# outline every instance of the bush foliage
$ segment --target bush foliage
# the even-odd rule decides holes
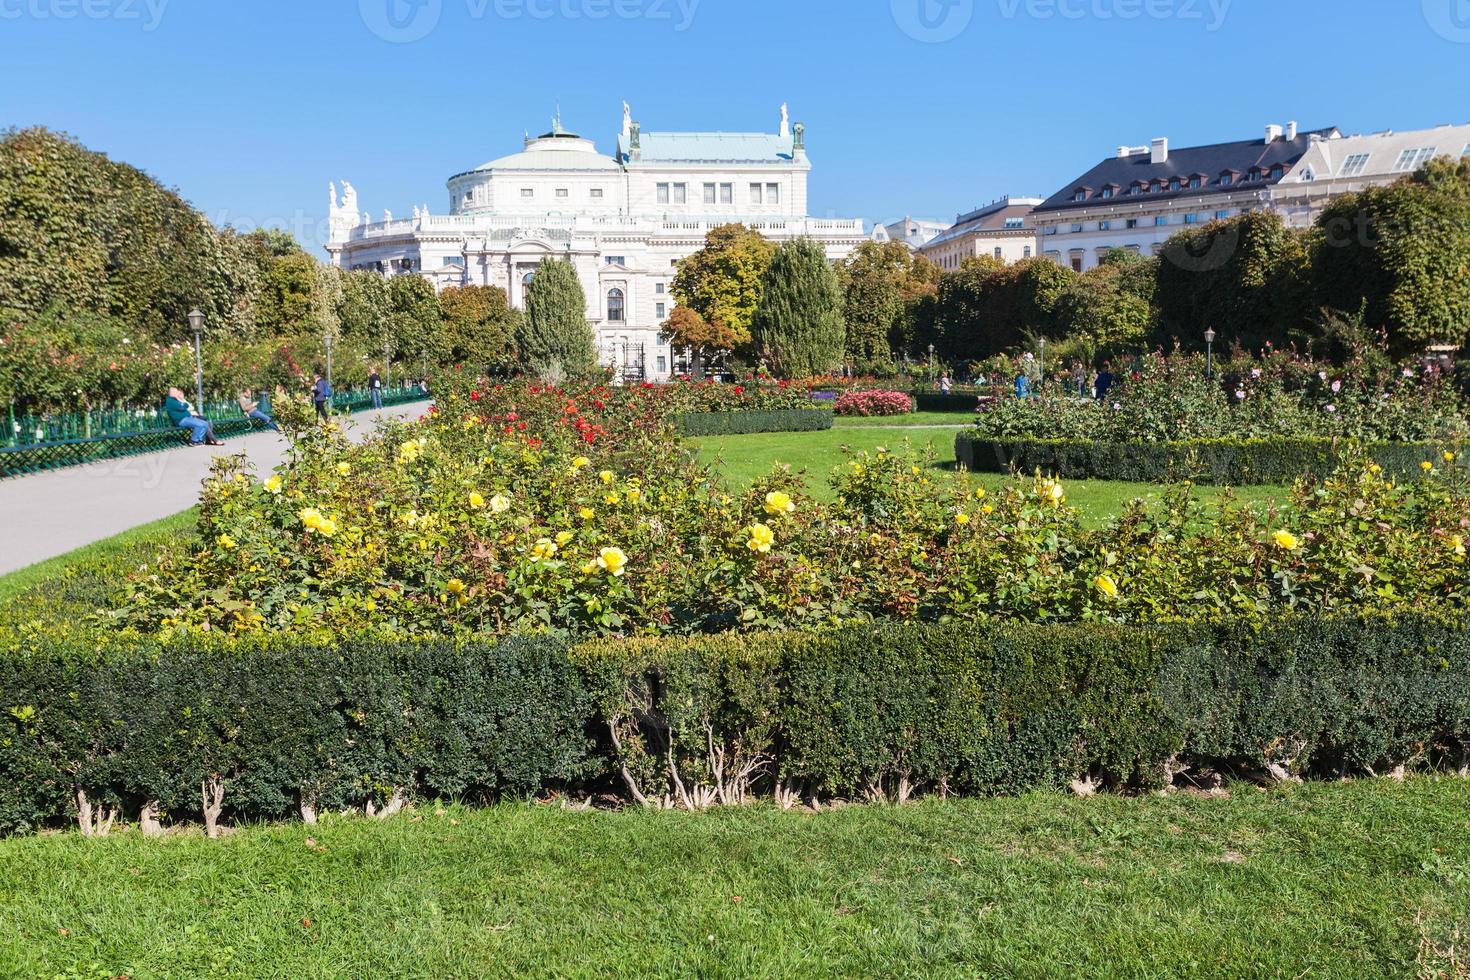
[[[903,800],[920,793],[996,794],[1069,784],[1157,788],[1184,774],[1199,783],[1222,771],[1265,779],[1369,774],[1464,762],[1470,723],[1470,636],[1462,621],[1408,616],[1391,620],[1287,618],[1264,630],[1242,624],[1156,626],[864,625],[816,635],[781,634],[600,642],[572,648],[556,637],[403,644],[361,635],[333,648],[292,642],[145,643],[108,651],[58,641],[10,655],[0,685],[0,833],[28,830],[90,816],[89,830],[105,829],[111,816],[160,820],[258,820],[347,808],[389,811],[414,798],[494,799],[552,792],[617,793],[640,803],[694,808],[773,797],[784,803],[833,798]]]

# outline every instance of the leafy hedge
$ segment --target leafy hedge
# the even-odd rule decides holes
[[[1296,437],[1292,438],[1201,440],[1160,443],[1128,443],[979,437],[964,431],[956,437],[956,457],[960,465],[974,472],[1041,472],[1068,479],[1098,479],[1131,482],[1153,482],[1188,477],[1204,485],[1238,485],[1290,483],[1306,473],[1328,474],[1351,446],[1361,449],[1390,475],[1419,475],[1421,462],[1439,463],[1447,445],[1423,443],[1353,443],[1323,438]]]
[[[486,799],[570,788],[599,792],[614,784],[639,803],[695,807],[773,795],[785,802],[834,796],[900,800],[918,792],[1009,793],[1078,781],[1151,788],[1194,766],[1281,778],[1375,773],[1430,764],[1462,764],[1470,735],[1470,634],[1461,620],[1402,619],[1290,619],[1267,631],[1231,624],[1134,628],[1094,624],[1063,626],[865,626],[817,635],[767,634],[672,640],[601,641],[576,648],[548,637],[467,644],[386,644],[363,640],[340,650],[298,645],[135,648],[119,653],[59,644],[11,659],[0,684],[0,831],[14,832],[76,819],[82,804],[114,812],[190,819],[212,804],[233,820],[271,818],[337,807],[387,808],[414,796]]]
[[[678,434],[688,437],[783,432],[817,431],[831,429],[833,424],[833,413],[827,409],[794,409],[790,410],[732,411],[681,414],[675,417]]]
[[[955,393],[947,394],[931,391],[914,392],[916,411],[932,412],[974,413],[980,405],[980,395],[972,393]]]

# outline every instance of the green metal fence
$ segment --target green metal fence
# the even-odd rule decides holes
[[[152,452],[182,445],[190,438],[188,432],[172,424],[161,408],[157,408],[11,417],[4,438],[0,438],[0,478]],[[262,426],[242,416],[237,401],[207,402],[204,413],[222,440],[262,430]],[[373,408],[369,391],[338,392],[332,400],[334,412],[358,411]],[[388,407],[428,400],[429,396],[416,386],[383,391],[383,406]]]

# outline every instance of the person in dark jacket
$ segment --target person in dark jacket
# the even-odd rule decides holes
[[[1095,386],[1096,397],[1099,402],[1105,401],[1115,381],[1110,361],[1104,361],[1101,370],[1096,379]]]
[[[179,388],[173,387],[168,390],[167,397],[164,408],[174,426],[190,431],[190,446],[219,446],[224,444],[215,434],[211,423],[200,415]]]
[[[371,372],[368,381],[372,405],[374,409],[381,409],[383,406],[383,381],[375,367]]]
[[[333,393],[331,386],[319,369],[314,375],[314,381],[312,387],[312,396],[318,418],[322,421],[327,421],[330,401]]]

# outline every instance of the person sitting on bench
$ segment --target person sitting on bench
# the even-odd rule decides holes
[[[190,446],[206,445],[215,446],[224,445],[223,441],[217,438],[210,422],[199,414],[179,388],[173,387],[168,390],[168,396],[165,406],[165,410],[173,424],[190,432]]]

